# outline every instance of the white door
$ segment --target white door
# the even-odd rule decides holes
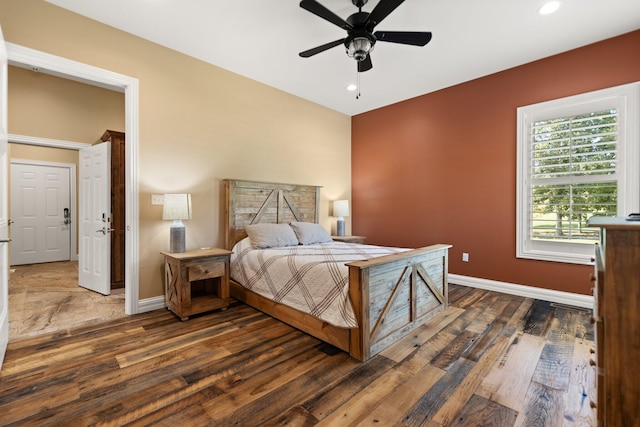
[[[11,166],[11,237],[11,265],[19,265],[70,260],[71,234],[71,222],[70,172],[68,168],[48,165],[19,163],[12,161]]]
[[[9,339],[8,322],[8,241],[8,211],[7,207],[8,195],[8,155],[7,151],[8,145],[7,118],[7,65],[7,54],[1,27],[0,29],[0,368],[1,368]]]
[[[80,150],[79,155],[79,213],[78,218],[79,224],[79,285],[105,295],[110,295],[110,254],[111,230],[110,217],[111,205],[110,182],[110,142],[104,142],[85,149]]]

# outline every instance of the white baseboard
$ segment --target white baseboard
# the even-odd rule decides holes
[[[594,300],[593,296],[572,293],[510,283],[453,274],[448,274],[448,282],[455,284],[499,292],[514,295],[526,297],[553,302],[584,308],[592,309],[594,305]]]
[[[156,297],[142,299],[138,301],[138,308],[137,313],[147,312],[167,307],[165,306],[165,296],[158,296]]]

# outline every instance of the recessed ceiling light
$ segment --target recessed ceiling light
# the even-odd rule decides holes
[[[350,84],[346,86],[346,90],[351,91],[355,91],[357,89],[357,85],[355,84]]]
[[[555,1],[550,1],[543,5],[538,11],[539,14],[544,15],[552,14],[558,10],[560,6],[560,2],[553,0]]]

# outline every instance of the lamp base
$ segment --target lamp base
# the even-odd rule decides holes
[[[340,218],[338,218],[337,223],[337,236],[344,236],[345,234],[345,223],[344,219]]]
[[[180,220],[176,220],[170,227],[170,243],[169,252],[174,253],[181,253],[185,252],[185,228]]]

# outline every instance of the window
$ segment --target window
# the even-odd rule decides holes
[[[518,159],[516,257],[553,261],[588,264],[593,254],[593,243],[599,241],[599,229],[586,227],[586,221],[592,216],[621,216],[640,211],[640,82],[518,108]]]

